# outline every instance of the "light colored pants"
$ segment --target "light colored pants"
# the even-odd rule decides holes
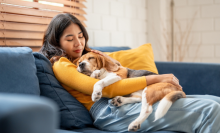
[[[141,124],[141,128],[137,131],[149,131],[149,132],[161,130],[173,131],[177,131],[189,133],[220,133],[220,97],[213,96],[209,95],[187,95],[187,98],[183,98],[176,101],[171,107],[167,113],[164,117],[154,122],[154,114],[159,102],[155,103],[153,106],[153,111],[151,115]],[[90,112],[94,120],[94,125],[98,128],[102,130],[111,131],[124,132],[128,130],[128,125],[138,117],[141,110],[141,103],[127,104],[120,107],[116,107],[110,104],[111,99],[103,98],[95,103],[90,110]]]

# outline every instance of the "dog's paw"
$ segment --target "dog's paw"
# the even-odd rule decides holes
[[[129,125],[128,130],[129,131],[131,131],[136,132],[139,128],[140,130],[140,124],[141,126],[140,122],[134,121]]]
[[[124,105],[125,104],[124,100],[125,102],[124,97],[120,96],[116,96],[116,97],[112,99],[111,104],[117,107]]]
[[[94,91],[92,94],[92,101],[96,102],[97,101],[101,99],[102,95],[102,91]]]
[[[100,70],[97,70],[93,71],[93,72],[90,76],[90,77],[98,79],[100,76],[101,71]]]

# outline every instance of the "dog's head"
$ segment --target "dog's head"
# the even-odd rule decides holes
[[[103,56],[96,53],[90,52],[84,55],[80,58],[79,59],[74,61],[77,66],[77,71],[79,72],[87,75],[90,76],[94,70],[100,70],[101,68],[105,68],[107,71],[112,72],[116,71],[120,68],[119,67],[116,63],[113,62],[109,59]]]

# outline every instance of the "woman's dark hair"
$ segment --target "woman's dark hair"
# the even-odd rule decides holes
[[[86,54],[86,53],[91,51],[87,44],[88,40],[88,34],[85,28],[78,19],[74,16],[68,13],[64,13],[66,14],[59,14],[54,17],[48,26],[47,30],[45,32],[43,39],[43,44],[39,52],[41,53],[49,59],[54,56],[64,56],[68,57],[63,49],[61,49],[60,44],[60,38],[62,35],[64,30],[72,23],[77,24],[80,28],[83,33],[83,35],[85,38],[85,47],[82,54]]]

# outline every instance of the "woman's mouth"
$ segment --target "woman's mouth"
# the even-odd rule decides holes
[[[79,53],[81,52],[81,49],[77,49],[79,50],[75,50],[74,52]]]

